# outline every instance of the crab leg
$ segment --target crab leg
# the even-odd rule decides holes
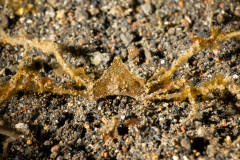
[[[78,76],[76,76],[75,72],[70,68],[63,58],[60,52],[61,50],[59,45],[53,42],[49,41],[44,41],[37,38],[30,40],[26,39],[28,38],[22,37],[13,38],[9,36],[2,30],[0,30],[0,41],[6,43],[8,43],[12,45],[23,45],[24,47],[27,46],[30,48],[34,48],[42,50],[45,53],[53,53],[55,56],[59,64],[60,64],[64,71],[65,71],[70,74],[70,75],[79,85],[83,85],[87,88],[88,84],[87,80],[89,80],[89,79],[85,80]],[[86,77],[86,75],[82,75],[85,77]]]
[[[150,81],[153,79],[162,73],[157,73],[153,76],[154,78],[150,78],[150,80],[147,84],[147,85],[150,89],[162,82],[167,78],[168,78],[183,64],[192,56],[196,54],[202,50],[209,47],[216,45],[220,43],[224,40],[226,40],[240,35],[240,31],[235,31],[237,32],[232,32],[227,34],[223,34],[223,33],[216,36],[212,36],[208,38],[202,38],[198,37],[194,39],[195,42],[193,43],[189,49],[185,51],[181,57],[173,62],[173,64],[170,70],[166,71],[163,75],[159,76],[159,78],[155,81]],[[162,72],[161,70],[158,72]]]

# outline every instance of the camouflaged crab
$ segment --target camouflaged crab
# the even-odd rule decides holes
[[[240,85],[233,84],[230,77],[218,74],[214,76],[211,80],[205,82],[199,87],[191,87],[185,79],[170,80],[170,77],[176,70],[192,56],[196,54],[205,48],[218,46],[223,41],[240,35],[240,31],[230,33],[226,34],[222,33],[213,35],[208,38],[199,38],[201,37],[194,38],[191,47],[183,53],[181,57],[173,62],[171,69],[167,70],[163,68],[146,82],[137,77],[130,72],[122,61],[120,57],[115,57],[111,65],[103,74],[100,79],[95,81],[90,79],[88,75],[87,76],[82,67],[74,70],[70,68],[68,64],[64,60],[61,54],[61,49],[59,45],[50,41],[44,41],[37,38],[30,40],[24,37],[17,37],[13,38],[9,36],[2,30],[0,32],[0,43],[8,43],[12,45],[22,45],[25,49],[24,56],[19,65],[17,73],[11,78],[9,82],[0,85],[0,106],[15,93],[21,90],[32,91],[41,93],[48,92],[59,94],[66,94],[76,96],[80,96],[89,99],[97,101],[108,96],[117,95],[128,96],[140,101],[153,100],[173,99],[175,100],[182,101],[188,98],[192,106],[192,114],[180,124],[183,124],[194,118],[197,114],[197,105],[195,101],[196,96],[200,95],[204,98],[215,89],[222,90],[226,89],[240,98]],[[86,90],[77,90],[73,88],[66,88],[53,82],[53,80],[49,78],[44,78],[36,71],[24,67],[24,61],[28,56],[28,48],[33,48],[38,49],[47,54],[53,53],[58,62],[64,71],[68,73],[76,82],[78,86],[84,86]]]

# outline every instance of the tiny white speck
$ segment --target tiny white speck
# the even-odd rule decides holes
[[[226,140],[231,140],[231,137],[230,136],[226,136]]]
[[[209,75],[206,77],[211,78],[212,78],[212,75]]]
[[[60,25],[56,25],[55,28],[57,31],[60,27]]]
[[[31,24],[33,23],[33,21],[29,19],[26,21],[26,23]]]
[[[234,74],[233,77],[234,79],[238,79],[240,77],[238,75]]]
[[[188,160],[188,159],[184,154],[183,158],[184,160]]]
[[[125,115],[122,115],[121,118],[123,121],[125,119]]]
[[[163,121],[164,119],[163,118],[159,118],[159,121]]]
[[[165,64],[165,60],[161,60],[160,62],[161,64]]]
[[[173,158],[172,156],[173,160],[179,160],[178,156],[173,156]]]

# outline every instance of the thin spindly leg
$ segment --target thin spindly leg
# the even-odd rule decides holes
[[[170,70],[166,71],[163,75],[159,76],[157,80],[155,81],[151,81],[150,83],[150,80],[147,84],[148,87],[151,88],[155,86],[171,76],[176,70],[192,56],[193,56],[195,52],[196,52],[199,47],[200,49],[199,45],[199,41],[196,41],[190,48],[189,50],[185,51],[185,53],[183,55],[173,62],[173,64]],[[153,77],[157,77],[159,74],[160,73],[156,73]],[[150,78],[151,80],[153,79],[151,78]]]
[[[173,94],[167,94],[167,92],[176,89],[174,90],[182,88],[184,85],[188,85],[185,79],[183,78],[181,78],[179,79],[172,82],[171,83],[170,79],[166,81],[168,82],[162,86],[164,88],[161,88],[148,95],[143,98],[145,100],[152,99],[156,99],[160,100],[165,99],[173,99],[169,97],[175,96]],[[176,96],[175,94],[176,98],[178,93],[177,94],[176,92]],[[166,95],[161,95],[161,94],[165,94]],[[182,96],[181,94],[180,96]],[[171,95],[173,96],[170,96]]]
[[[17,85],[19,84],[18,82],[22,80],[22,75],[20,73],[16,73],[10,80],[10,81],[5,84],[0,84],[0,105],[2,105],[9,97],[19,89],[17,88],[25,88],[26,83],[25,83],[22,85]]]
[[[150,78],[147,82],[150,82],[156,78],[160,75],[164,73],[165,71],[166,73],[166,69],[164,67],[160,67],[162,68],[157,72],[159,73],[157,73]]]
[[[176,93],[169,94],[155,95],[155,96],[151,98],[157,100],[163,100],[168,99],[168,100],[172,99],[180,101],[182,101],[187,98],[188,98],[192,106],[192,114],[189,115],[185,120],[180,123],[180,125],[183,125],[189,121],[193,119],[197,116],[198,112],[197,105],[194,97],[195,97],[196,94],[193,94],[191,90],[190,86],[185,83],[185,88],[181,90],[183,91],[181,91]]]
[[[193,119],[197,116],[198,112],[198,110],[196,102],[194,97],[192,93],[190,92],[192,91],[189,91],[189,92],[188,97],[190,102],[192,106],[192,114],[189,115],[185,120],[180,123],[180,125],[184,125],[185,124],[189,121]],[[190,86],[189,87],[188,85],[189,89],[190,90]]]
[[[10,81],[4,84],[0,84],[0,106],[4,103],[15,93],[21,90],[32,91],[41,93],[46,92],[61,94],[69,94],[75,96],[79,96],[87,98],[89,94],[82,91],[78,91],[71,89],[66,89],[61,86],[56,84],[49,78],[44,78],[39,75],[39,73],[24,69],[24,62],[28,57],[28,48],[35,48],[40,49],[47,54],[53,52],[58,62],[66,72],[70,74],[71,77],[75,79],[78,85],[82,85],[86,87],[92,86],[90,82],[87,86],[87,79],[89,81],[89,79],[83,70],[78,69],[80,76],[77,76],[76,74],[67,64],[60,53],[60,47],[56,43],[52,42],[48,42],[37,39],[29,40],[24,37],[13,38],[9,36],[2,30],[0,30],[0,41],[6,43],[13,45],[20,45],[24,46],[25,51],[24,52],[23,59],[20,61],[18,69],[16,74],[11,77]],[[83,78],[80,77],[85,77]]]
[[[75,72],[72,70],[64,60],[61,54],[61,50],[59,45],[53,42],[49,41],[44,41],[37,38],[31,39],[33,40],[28,40],[27,38],[23,37],[19,37],[13,38],[9,36],[2,30],[0,30],[0,41],[6,43],[8,43],[12,45],[23,45],[24,47],[28,46],[30,48],[34,48],[38,49],[47,54],[52,53],[54,54],[59,64],[60,64],[64,71],[65,71],[79,84],[77,85],[82,85],[86,87],[91,86],[91,83],[87,83],[89,82],[89,79],[83,71],[82,73],[82,77],[88,78],[86,79],[81,78],[81,76],[76,76]]]
[[[223,33],[218,35],[212,36],[208,38],[202,38],[198,37],[194,39],[194,42],[189,49],[184,52],[183,55],[173,62],[173,64],[170,70],[166,71],[163,75],[160,76],[159,77],[160,73],[157,73],[153,76],[154,78],[150,78],[150,80],[153,80],[155,77],[159,76],[156,81],[149,81],[148,80],[147,85],[150,89],[149,90],[151,91],[151,88],[155,87],[157,85],[162,82],[167,78],[168,78],[182,65],[192,56],[196,54],[202,50],[209,47],[216,46],[223,41],[238,36],[240,36],[240,31],[235,31],[237,32],[232,32],[227,34],[223,34]]]
[[[22,90],[26,91],[42,93],[46,92],[55,93],[61,95],[66,94],[74,96],[78,96],[86,98],[90,97],[89,96],[87,92],[79,91],[72,89],[70,89],[64,88],[60,85],[55,84],[52,79],[43,77],[42,78],[38,72],[37,72],[22,70],[18,70],[18,71],[10,80],[10,81],[5,84],[0,84],[0,105],[1,105],[7,101],[11,96],[17,92]]]
[[[189,96],[183,95],[182,96],[182,92],[178,92],[176,93],[168,94],[156,95],[153,97],[152,98],[152,99],[157,100],[171,100],[172,99],[181,101],[187,98]]]

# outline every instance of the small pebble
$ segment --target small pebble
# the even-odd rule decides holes
[[[27,145],[31,145],[32,143],[32,141],[31,140],[27,140]]]
[[[189,138],[186,137],[184,138],[180,141],[181,146],[185,148],[186,150],[190,151],[191,149],[191,143],[189,139]]]
[[[65,9],[60,9],[62,10],[58,10],[56,16],[57,19],[63,19],[65,16]]]
[[[200,152],[195,152],[197,153],[194,155],[199,156],[202,154]]]
[[[17,130],[24,132],[27,136],[30,132],[28,125],[24,123],[17,123],[15,126]]]
[[[32,153],[30,149],[26,149],[25,152],[26,157],[27,156],[32,154],[30,153]]]
[[[89,14],[85,11],[83,10],[79,7],[78,6],[75,12],[75,16],[77,19],[77,21],[83,21],[89,19]]]
[[[57,2],[57,0],[48,0],[46,1],[52,5],[55,5]]]
[[[68,105],[68,107],[72,107],[74,104],[69,102]]]
[[[105,159],[106,157],[107,159],[108,154],[107,151],[104,151],[103,155]]]
[[[127,32],[127,27],[122,27],[121,30],[123,33]]]
[[[128,58],[127,57],[127,51],[124,47],[122,50],[121,48],[121,57],[124,59]]]
[[[238,17],[240,17],[240,5],[236,5],[238,6],[235,8],[234,14]]]
[[[99,9],[95,8],[90,8],[89,11],[91,15],[94,15],[99,13]]]
[[[239,79],[239,76],[236,74],[234,74],[233,77],[235,79]]]
[[[141,8],[146,15],[150,15],[153,11],[152,12],[152,7],[150,3],[146,3],[142,5],[141,4]]]
[[[93,58],[92,56],[91,60],[92,64],[94,64],[96,66],[103,64],[106,64],[110,59],[110,57],[108,53],[105,53],[96,52],[92,53]]]
[[[60,146],[58,145],[54,145],[51,149],[52,154],[54,152],[58,152],[60,148]]]
[[[223,23],[224,21],[224,16],[222,14],[218,14],[217,17],[217,22],[219,23]]]
[[[183,158],[185,160],[190,160],[187,158],[188,157],[184,155]]]
[[[123,35],[123,32],[120,36],[121,39],[125,45],[126,46],[127,46],[133,41],[134,37],[134,35],[127,32],[125,33]]]
[[[114,16],[119,17],[123,15],[123,11],[121,7],[119,6],[114,6],[116,7],[112,7],[108,13],[109,14],[110,14]]]
[[[51,145],[51,141],[48,140],[43,143],[46,147],[47,146]]]
[[[129,58],[134,59],[139,56],[140,52],[138,48],[135,46],[129,46],[128,49],[128,54]]]
[[[31,24],[34,22],[30,19],[29,18],[26,22],[26,23]]]
[[[51,153],[50,157],[51,159],[55,159],[58,155],[58,153],[56,152],[52,152],[54,153]]]
[[[163,59],[161,60],[160,61],[160,62],[162,65],[165,64],[165,60]]]
[[[9,26],[9,22],[7,17],[5,15],[1,14],[0,15],[0,27],[3,28],[7,28]]]
[[[230,136],[226,136],[225,141],[229,144],[233,143],[232,142],[231,137]]]
[[[59,156],[55,159],[58,160],[63,160],[64,159],[63,156]]]
[[[122,147],[123,152],[126,152],[127,150],[127,148],[124,144]]]
[[[179,160],[179,157],[175,155],[171,158],[173,158],[173,160]]]
[[[149,49],[144,49],[144,53],[147,60],[151,60],[152,59],[151,52],[150,53]]]

